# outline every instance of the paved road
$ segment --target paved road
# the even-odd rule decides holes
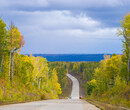
[[[69,74],[66,75],[71,79],[73,84],[72,85],[72,91],[71,95],[72,99],[79,99],[79,82],[76,78]]]
[[[72,80],[73,84],[71,97],[73,98],[71,99],[62,99],[52,100],[40,101],[27,103],[19,104],[15,104],[3,106],[0,106],[0,110],[99,110],[98,108],[91,104],[79,99],[79,84],[78,80],[69,74],[67,76]]]

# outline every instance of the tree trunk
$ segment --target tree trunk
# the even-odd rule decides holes
[[[11,28],[10,26],[11,32],[11,47],[10,52],[10,56],[9,69],[9,81],[11,78],[11,64],[12,58],[11,60],[12,56],[11,58],[12,52],[12,26],[13,26],[11,21]]]
[[[2,57],[2,59],[0,68],[0,72],[2,72],[3,62],[4,58],[4,54]]]
[[[10,81],[11,71],[11,49],[10,52],[10,57],[9,61],[10,59],[9,66],[9,79]]]
[[[37,84],[39,87],[39,80],[37,78]]]
[[[35,79],[36,79],[35,77],[33,81],[33,87],[35,83]]]
[[[125,28],[123,31],[123,35],[125,39],[125,40],[128,44],[129,53],[128,56],[129,54],[128,59],[128,65],[127,78],[127,86],[129,82],[130,67],[130,44],[129,40],[125,34]]]
[[[40,90],[40,85],[41,81],[39,81],[39,88]]]
[[[114,77],[112,77],[112,89],[114,85]]]
[[[130,68],[130,53],[129,51],[129,55],[128,64],[128,68],[127,81],[127,86],[129,82],[129,78]]]
[[[12,67],[12,79],[13,81],[14,71],[14,53],[13,51],[13,56]]]
[[[49,70],[47,73],[47,87],[48,85],[48,74]]]

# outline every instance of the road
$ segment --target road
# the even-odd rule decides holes
[[[49,100],[39,101],[27,103],[15,104],[8,105],[2,106],[0,106],[0,110],[100,110],[100,109],[89,103],[83,100],[80,100],[79,97],[79,83],[77,79],[71,75],[69,74],[66,75],[71,79],[73,84],[72,91],[71,95],[72,99],[65,99]]]
[[[72,85],[72,91],[71,95],[72,99],[79,99],[79,82],[76,78],[69,74],[66,75],[71,79],[73,84]]]

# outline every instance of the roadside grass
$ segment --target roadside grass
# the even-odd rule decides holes
[[[90,99],[85,99],[86,101],[94,105],[102,110],[130,110],[129,108],[126,108],[122,107],[109,104],[97,101]]]

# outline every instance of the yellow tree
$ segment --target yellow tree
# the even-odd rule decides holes
[[[114,84],[115,78],[119,73],[120,75],[121,63],[121,55],[115,55],[117,56],[113,56],[109,59],[108,59],[106,63],[106,67],[105,71],[107,75],[106,76],[111,79],[111,84],[113,88]]]
[[[37,64],[38,62],[38,67],[37,65],[38,71],[37,75],[38,85],[40,89],[43,85],[41,85],[43,81],[41,80],[46,79],[48,80],[47,77],[49,69],[48,67],[47,60],[46,59],[41,57],[37,57],[37,62],[38,60]]]
[[[57,97],[59,96],[57,95],[62,93],[60,85],[58,82],[58,78],[57,73],[55,67],[52,72],[51,80],[52,82],[52,86],[53,94],[55,97],[56,99]]]
[[[24,41],[22,37],[21,39],[21,34],[17,27],[15,27],[12,23],[8,32],[8,36],[10,36],[8,38],[9,46],[8,46],[10,50],[10,56],[9,71],[9,75],[10,79],[13,79],[13,76],[14,72],[13,74],[14,69],[13,71],[14,67],[14,52],[18,50],[23,44]],[[12,67],[12,75],[11,72],[11,65]],[[22,38],[23,42],[20,41]],[[12,57],[13,54],[13,58]],[[13,59],[13,61],[11,60]]]
[[[44,58],[40,57],[36,57],[32,56],[32,53],[30,56],[31,61],[34,66],[34,69],[32,75],[33,73],[33,79],[34,79],[33,83],[35,83],[36,82],[40,90],[40,88],[43,88],[43,83],[45,79],[47,82],[47,77],[49,69],[48,67],[47,60]]]
[[[7,43],[6,41],[7,39],[7,34],[6,25],[2,19],[0,17],[0,72],[1,74],[1,70],[3,62],[4,52],[4,48]],[[3,57],[2,58],[2,56],[3,56]]]

